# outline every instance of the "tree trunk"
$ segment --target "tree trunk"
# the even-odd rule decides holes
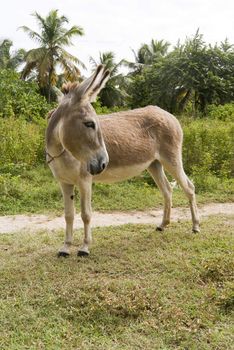
[[[52,66],[49,71],[48,80],[48,103],[51,103],[51,79],[53,70]]]
[[[182,113],[191,95],[191,90],[189,89],[179,103],[178,110],[179,113]]]
[[[50,52],[50,65],[48,79],[48,102],[51,103],[51,80],[54,69],[54,65],[53,52]]]

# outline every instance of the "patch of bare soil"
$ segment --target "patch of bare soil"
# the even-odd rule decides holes
[[[0,233],[13,233],[24,230],[29,231],[49,230],[51,231],[65,228],[64,216],[54,218],[53,216],[47,215],[15,215],[13,216],[4,216],[0,217]],[[162,209],[158,210],[140,211],[116,212],[110,212],[104,213],[94,212],[92,218],[92,227],[113,226],[128,224],[152,224],[159,225],[162,218]],[[199,210],[199,214],[201,218],[213,215],[227,215],[229,216],[234,215],[234,203],[212,203],[202,206]],[[172,208],[172,214],[171,221],[178,221],[190,219],[190,212],[189,208]],[[75,217],[74,229],[78,229],[83,227],[83,223],[78,213]],[[233,223],[233,218],[231,220]]]

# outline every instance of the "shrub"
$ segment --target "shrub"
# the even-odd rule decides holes
[[[125,108],[127,107],[121,107],[115,106],[111,108],[105,107],[107,106],[102,106],[99,99],[97,99],[97,101],[93,103],[93,106],[95,110],[98,115],[110,114],[115,112],[119,112],[127,109]]]
[[[215,175],[219,177],[231,177],[234,171],[233,166],[234,128],[234,123],[228,123],[217,120],[205,119],[207,120],[197,120],[189,123],[189,121],[183,122],[184,137],[183,152],[183,158],[186,171],[190,174],[195,173],[193,174],[204,176],[211,175]]]
[[[207,116],[211,118],[218,119],[224,121],[234,121],[234,103],[228,103],[230,104],[221,105],[215,106],[217,105],[210,105],[207,110]]]
[[[11,70],[0,70],[0,117],[4,118],[8,118],[12,117],[21,118],[28,121],[32,121],[37,123],[41,123],[44,119],[46,114],[52,107],[46,102],[45,98],[40,95],[38,85],[34,82],[26,82],[21,80],[18,73]]]
[[[43,153],[44,147],[44,128],[38,125],[31,123],[26,122],[25,120],[12,118],[5,118],[7,119],[0,118],[0,165],[2,173],[16,173],[19,168],[24,167],[30,166],[34,165],[39,162],[42,162],[44,157]]]

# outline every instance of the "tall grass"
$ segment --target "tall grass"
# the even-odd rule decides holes
[[[234,123],[228,123],[221,121],[209,119],[203,120],[194,120],[196,121],[186,120],[183,126],[184,133],[183,156],[184,164],[186,171],[190,174],[212,174],[221,177],[231,177],[233,173],[234,141]]]
[[[18,167],[23,166],[33,166],[43,161],[44,143],[44,128],[41,126],[26,121],[21,119],[9,118],[4,119],[0,117],[0,162],[1,172],[10,172],[14,174],[15,170],[17,172]]]

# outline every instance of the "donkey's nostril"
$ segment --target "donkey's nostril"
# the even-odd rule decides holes
[[[103,171],[104,171],[107,166],[108,162],[106,162],[102,159],[101,159],[98,161],[95,159],[88,164],[87,165],[87,169],[90,174],[91,172],[91,175],[95,175],[99,174]]]

